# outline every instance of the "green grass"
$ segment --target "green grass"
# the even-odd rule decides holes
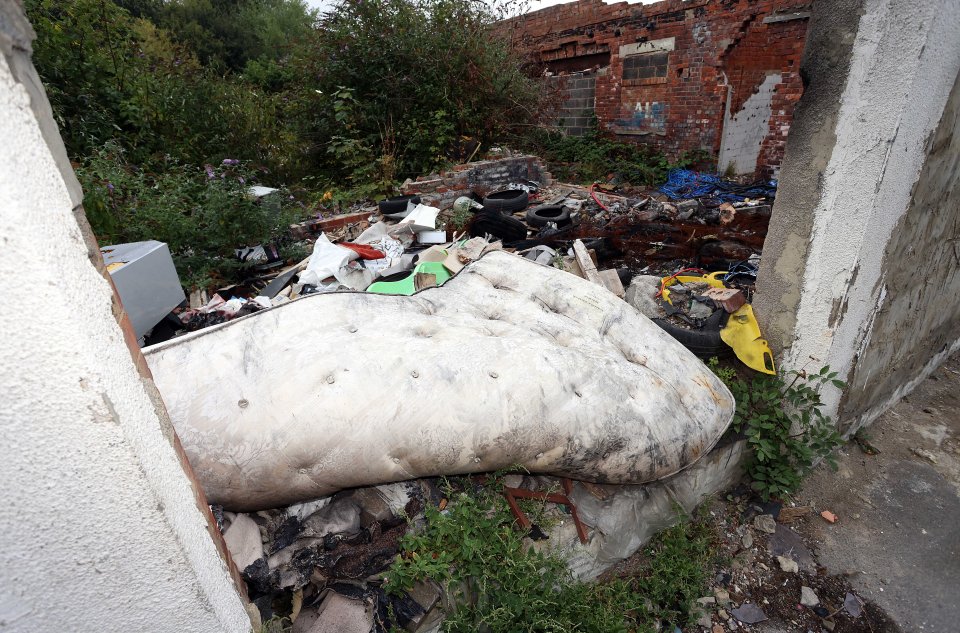
[[[683,521],[659,534],[644,550],[648,564],[633,576],[600,583],[578,583],[571,576],[563,559],[553,554],[545,554],[525,545],[496,481],[478,490],[462,489],[470,480],[463,480],[460,489],[452,485],[448,492],[451,501],[444,512],[428,506],[425,528],[407,533],[401,544],[401,554],[386,575],[386,588],[396,592],[409,589],[418,581],[430,580],[444,587],[458,607],[446,617],[442,630],[449,632],[564,632],[605,633],[657,630],[659,622],[683,626],[692,619],[695,601],[705,589],[713,557],[709,528],[704,520]]]

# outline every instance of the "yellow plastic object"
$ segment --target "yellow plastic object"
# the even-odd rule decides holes
[[[680,275],[672,278],[675,281],[682,283],[706,283],[713,287],[724,288],[724,283],[717,277],[727,274],[726,271],[719,271],[705,275]],[[662,293],[662,298],[672,305],[670,294],[668,287],[664,287]],[[670,277],[663,279],[671,279]]]
[[[720,330],[721,339],[732,348],[739,360],[749,367],[759,372],[776,375],[772,352],[766,340],[762,338],[759,326],[756,320],[750,304],[745,304],[730,316],[726,326]]]

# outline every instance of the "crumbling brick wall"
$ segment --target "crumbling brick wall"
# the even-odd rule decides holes
[[[506,21],[514,46],[533,57],[546,74],[560,75],[593,67],[607,69],[596,74],[594,110],[601,128],[625,140],[655,145],[674,159],[686,151],[702,149],[716,156],[720,151],[729,97],[730,115],[734,117],[769,75],[780,75],[765,122],[759,119],[755,124],[767,127],[757,154],[756,169],[761,175],[772,175],[779,167],[794,105],[802,92],[802,83],[797,71],[805,40],[808,13],[802,0],[669,0],[649,5],[619,3],[606,5],[600,0],[585,0],[550,7]]]

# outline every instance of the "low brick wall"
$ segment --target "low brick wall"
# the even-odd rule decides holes
[[[458,165],[441,173],[418,177],[415,181],[407,181],[402,188],[404,194],[419,194],[425,203],[442,209],[449,208],[455,199],[472,192],[482,196],[503,188],[511,183],[526,180],[536,181],[545,187],[552,182],[552,177],[540,158],[523,155],[494,160],[481,161]]]

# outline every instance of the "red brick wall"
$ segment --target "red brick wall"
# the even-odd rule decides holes
[[[728,91],[726,80],[732,84],[731,113],[735,113],[769,73],[781,73],[782,80],[773,99],[768,135],[763,141],[757,165],[758,173],[768,175],[779,167],[793,108],[803,90],[798,71],[807,26],[804,0],[669,0],[649,5],[619,3],[606,5],[600,0],[580,0],[513,18],[505,24],[516,47],[538,61],[547,70],[559,70],[573,58],[610,51],[610,71],[597,79],[595,108],[601,127],[625,140],[655,145],[673,158],[688,150],[703,149],[714,155],[719,151]],[[675,37],[665,78],[624,81],[620,46]]]

